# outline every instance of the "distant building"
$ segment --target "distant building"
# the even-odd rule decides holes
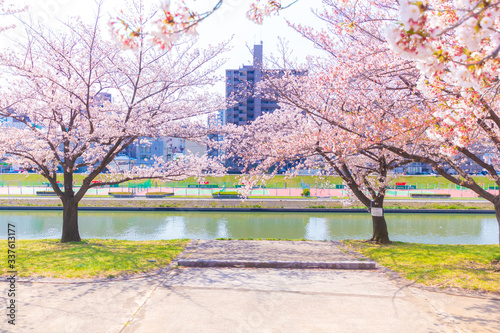
[[[425,163],[417,162],[413,162],[403,166],[397,167],[392,171],[396,174],[419,175],[426,175],[435,173],[431,165]],[[470,159],[466,157],[460,164],[460,168],[469,174],[477,174],[486,173],[485,169],[481,166]],[[478,154],[479,158],[480,158],[489,164],[491,163],[489,160],[491,154]],[[449,165],[445,164],[443,169],[447,172],[451,174],[457,174],[456,170],[452,169]]]
[[[115,160],[111,161],[109,165],[112,167],[122,171],[130,171],[135,165],[135,159],[125,155],[126,154],[119,154],[113,159]]]
[[[238,69],[230,69],[226,70],[226,98],[229,100],[233,95],[238,100],[238,104],[228,109],[219,111],[222,124],[231,124],[242,125],[252,121],[263,114],[268,112],[272,112],[278,108],[277,101],[266,99],[262,99],[255,95],[254,85],[262,80],[263,68],[262,69],[263,57],[263,44],[254,46],[253,53],[253,65],[244,65]]]
[[[185,152],[188,153],[195,155],[201,156],[205,154],[207,152],[207,148],[206,146],[193,141],[187,140],[185,140]]]
[[[161,139],[156,139],[140,138],[125,148],[125,155],[134,160],[135,160],[135,165],[140,166],[150,166],[154,164],[154,156],[163,156],[163,143]]]
[[[219,123],[223,125],[229,124],[242,125],[247,124],[253,121],[263,114],[272,112],[279,108],[278,103],[276,100],[262,98],[256,93],[255,88],[256,84],[260,82],[266,72],[271,74],[271,70],[263,69],[263,45],[254,45],[253,52],[253,61],[252,65],[243,65],[238,69],[226,69],[226,99],[228,102],[233,101],[237,102],[230,108],[219,111]],[[229,172],[241,172],[242,168],[238,164],[238,160],[233,159],[225,161]],[[224,152],[211,150],[209,154],[214,155],[221,156]],[[281,75],[284,71],[276,70],[272,70],[272,75]]]
[[[0,127],[9,128],[17,128],[21,129],[26,127],[26,125],[22,122],[20,120],[9,117],[0,117]],[[26,121],[30,121],[28,117],[24,117],[25,122]]]
[[[433,172],[433,168],[429,164],[417,162],[413,162],[403,166],[398,167],[393,170],[394,173],[398,174],[417,175],[426,174],[430,174]]]
[[[223,110],[219,110],[218,114],[218,118],[217,116],[214,123],[216,125],[225,125],[228,123],[226,122],[227,116],[227,110],[225,109],[221,109]],[[209,122],[209,127],[210,125],[210,120]]]
[[[186,141],[185,139],[169,137],[164,137],[163,139],[162,137],[163,143],[163,156],[165,160],[172,160],[176,159],[179,154],[183,154],[185,153],[185,149]]]
[[[95,103],[100,106],[103,106],[103,103],[106,101],[112,103],[112,97],[111,93],[108,93],[103,92],[96,94],[94,97],[94,103]]]
[[[185,154],[185,139],[166,137],[161,137],[156,139],[141,137],[126,148],[124,152],[127,156],[135,160],[135,165],[140,166],[152,166],[155,161],[155,156],[163,158],[163,160],[167,161],[175,159],[180,154]]]

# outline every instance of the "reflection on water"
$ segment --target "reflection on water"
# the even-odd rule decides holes
[[[370,216],[366,213],[272,213],[198,212],[98,212],[81,211],[79,217],[80,233],[83,238],[108,238],[138,240],[148,240],[186,238],[201,239],[226,238],[268,238],[325,240],[362,239],[369,238],[372,226]],[[424,214],[386,214],[391,240],[410,242],[441,244],[496,244],[498,240],[498,225],[494,215]],[[20,239],[49,238],[60,238],[62,226],[62,212],[48,211],[0,211],[0,238],[6,238],[8,222],[16,225],[16,236]]]

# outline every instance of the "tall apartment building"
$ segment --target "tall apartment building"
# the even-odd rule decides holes
[[[263,45],[254,45],[253,54],[253,65],[244,65],[238,69],[230,69],[226,70],[226,98],[229,99],[234,95],[238,101],[238,104],[226,110],[220,111],[220,115],[223,124],[231,124],[242,125],[252,121],[261,115],[267,112],[272,112],[278,108],[277,102],[272,100],[264,99],[254,96],[255,91],[254,86],[262,79]]]

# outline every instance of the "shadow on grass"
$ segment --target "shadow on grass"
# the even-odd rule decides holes
[[[109,240],[95,239],[97,240],[85,240],[78,242],[61,243],[56,240],[18,240],[18,276],[37,276],[63,278],[111,277],[136,273],[146,272],[150,270],[167,266],[184,248],[189,240],[149,241],[139,242],[135,241]],[[3,274],[7,273],[3,268]]]

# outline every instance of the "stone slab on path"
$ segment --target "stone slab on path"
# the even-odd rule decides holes
[[[243,240],[200,240],[183,254],[183,258],[178,260],[178,266],[195,267],[229,267],[278,268],[298,268],[305,269],[309,268],[338,269],[376,269],[376,263],[370,260],[353,256],[338,242],[304,241],[265,241]]]

